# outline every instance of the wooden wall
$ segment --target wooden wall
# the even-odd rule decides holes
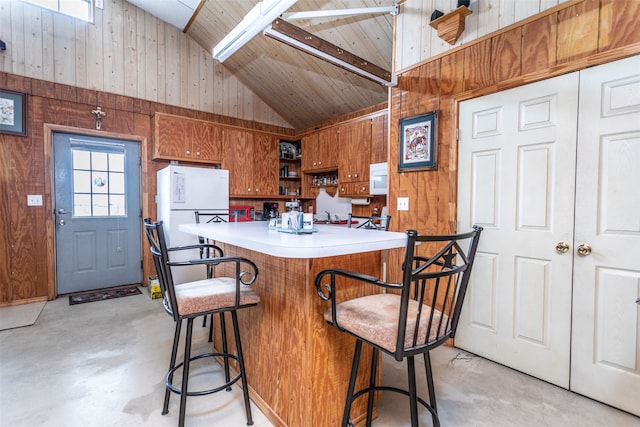
[[[287,122],[238,80],[190,37],[179,30],[123,0],[104,0],[104,9],[95,8],[95,23],[88,23],[17,0],[0,0],[0,39],[7,42],[7,51],[0,53],[0,71],[103,92],[134,97],[145,100],[291,128]]]
[[[52,182],[51,131],[59,131],[140,141],[142,158],[142,203],[143,217],[156,217],[155,195],[156,191],[156,171],[165,166],[168,162],[151,160],[154,141],[152,125],[154,113],[160,112],[273,134],[284,139],[297,139],[312,129],[296,131],[289,128],[276,126],[142,100],[137,98],[118,95],[0,72],[0,87],[27,94],[27,137],[0,134],[0,306],[55,298],[53,193]],[[90,113],[99,104],[107,115],[103,118],[101,131],[95,130],[95,116]],[[335,119],[333,124],[377,111],[385,106],[379,106]],[[26,199],[28,194],[42,194],[43,206],[27,206]],[[154,271],[145,245],[144,256],[144,276]]]
[[[389,211],[392,230],[417,229],[422,232],[450,232],[455,231],[457,163],[457,103],[463,100],[640,53],[640,2],[624,2],[612,0],[572,0],[524,21],[447,52],[402,73],[399,77],[399,85],[391,91],[389,160],[392,173],[398,165],[398,119],[436,109],[440,110],[438,170],[395,174],[390,175]],[[46,132],[53,126],[68,127],[94,132],[95,118],[89,112],[100,104],[107,115],[103,122],[103,134],[125,135],[143,144],[143,215],[154,215],[155,170],[165,164],[150,161],[151,117],[157,111],[294,136],[295,131],[284,127],[269,126],[150,101],[136,95],[131,97],[79,86],[52,82],[0,71],[0,87],[27,93],[29,134],[27,138],[0,134],[0,304],[53,297],[48,294],[53,278],[53,234],[51,168]],[[17,6],[25,13],[25,6],[15,0],[1,0],[0,5],[0,32],[5,31],[7,3],[13,16]],[[43,194],[44,206],[26,207],[26,194]],[[395,209],[398,196],[410,197],[410,211],[400,213]],[[116,0],[105,2],[105,12],[108,4],[121,3]],[[51,52],[48,46],[41,52]]]
[[[0,87],[27,94],[27,117],[28,137],[0,134],[0,305],[54,298],[54,236],[51,145],[50,134],[52,130],[58,130],[134,140],[142,143],[142,196],[143,216],[155,217],[156,170],[165,166],[166,162],[150,161],[153,141],[152,116],[157,111],[272,133],[287,138],[293,138],[293,129],[268,125],[146,101],[135,98],[117,95],[0,72]],[[90,112],[99,104],[107,114],[103,119],[101,131],[95,131],[95,117]],[[43,194],[43,206],[27,206],[26,199],[28,194]],[[152,270],[152,264],[145,249],[145,275]]]
[[[389,160],[392,173],[397,168],[399,155],[398,119],[434,110],[439,110],[438,170],[433,171],[409,172],[390,175],[388,203],[392,230],[416,229],[424,233],[455,233],[457,189],[457,142],[458,102],[465,100],[640,53],[640,1],[582,0],[565,3],[543,13],[439,56],[401,74],[398,86],[392,89],[390,108],[390,133]],[[397,197],[410,197],[409,211],[397,211]],[[394,261],[390,261],[391,266],[398,264],[396,252]]]
[[[396,31],[394,68],[397,73],[410,68],[419,63],[473,41],[488,34],[495,32],[567,1],[561,0],[472,0],[469,7],[473,13],[466,18],[464,31],[454,45],[450,45],[437,36],[437,31],[428,25],[432,12],[436,9],[444,13],[454,10],[457,5],[457,0],[406,0],[401,6],[400,13],[397,17]]]

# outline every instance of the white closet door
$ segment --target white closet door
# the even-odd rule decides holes
[[[555,249],[561,241],[571,246],[573,239],[578,73],[563,76],[463,102],[460,107],[460,131],[458,177],[458,230],[468,230],[474,223],[484,227],[470,285],[455,341],[459,347],[558,385],[569,387],[571,302],[572,250],[562,253]]]
[[[575,245],[590,245],[591,254],[575,255],[573,309],[573,332],[571,370],[571,390],[575,391],[640,416],[640,57],[635,57],[584,70],[580,75],[578,154],[576,188]]]

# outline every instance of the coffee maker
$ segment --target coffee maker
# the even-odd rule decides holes
[[[264,202],[263,207],[263,220],[269,221],[272,218],[277,218],[279,215],[279,206],[278,202]]]

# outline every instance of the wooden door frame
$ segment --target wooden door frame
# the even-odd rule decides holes
[[[45,242],[47,257],[45,262],[47,271],[47,300],[54,300],[56,296],[56,278],[55,217],[53,209],[54,168],[53,161],[53,132],[68,133],[83,136],[103,137],[141,143],[140,152],[141,159],[147,159],[147,138],[143,136],[126,134],[60,125],[44,123],[44,166],[45,188],[43,200],[44,207],[48,211],[45,227]],[[140,193],[142,212],[148,212],[147,200],[148,186],[143,178],[146,168],[145,161],[141,161],[140,169],[141,177],[140,181],[141,189]],[[144,237],[141,228],[140,235],[144,255]]]

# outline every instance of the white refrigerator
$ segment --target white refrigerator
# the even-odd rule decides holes
[[[157,209],[158,219],[163,221],[168,247],[184,246],[199,243],[196,236],[179,231],[179,225],[196,222],[194,211],[228,214],[229,208],[229,174],[227,170],[199,167],[191,167],[175,165],[170,165],[157,172]],[[176,284],[206,278],[205,266],[172,267],[172,276]],[[170,253],[171,261],[180,261],[199,258],[198,250]]]

